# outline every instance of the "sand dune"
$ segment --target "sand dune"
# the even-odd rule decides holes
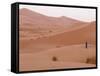
[[[92,46],[88,48],[88,49],[83,46],[85,45],[73,45],[71,46],[67,46],[56,48],[51,49],[40,52],[35,53],[31,54],[33,53],[24,53],[20,55],[21,59],[20,64],[21,64],[21,68],[19,69],[24,70],[37,70],[35,69],[39,70],[48,69],[53,68],[51,69],[55,68],[53,69],[58,68],[64,68],[62,69],[67,68],[65,69],[70,68],[80,68],[84,67],[82,68],[89,67],[95,67],[95,64],[91,63],[91,60],[90,62],[88,61],[87,63],[88,58],[96,58],[95,46]],[[53,59],[53,57],[56,57],[57,59],[55,62]]]
[[[50,17],[25,8],[21,9],[20,9],[19,15],[20,13],[20,39],[19,37],[20,42],[19,45],[20,49],[19,54],[20,52],[20,69],[21,71],[36,70],[40,70],[55,69],[74,68],[79,68],[92,67],[96,67],[96,23],[95,21],[91,22],[86,22],[80,21],[67,17],[64,16],[60,17]]]
[[[25,25],[28,26],[26,25],[31,25],[29,26],[34,28],[39,27],[48,28],[52,27],[50,28],[55,27],[63,27],[61,26],[66,27],[66,23],[67,23],[67,27],[72,25],[76,23],[86,23],[78,20],[77,20],[67,17],[63,16],[59,17],[51,17],[38,13],[34,11],[28,10],[30,9],[22,8],[24,9],[20,9],[20,23],[22,28],[24,24]],[[25,26],[23,27],[25,28]]]
[[[67,17],[63,16],[59,17],[52,17],[41,14],[34,11],[28,10],[30,9],[22,8],[24,9],[20,9],[20,17],[19,15],[20,19],[20,31],[21,31],[20,33],[21,39],[35,39],[46,36],[53,35],[66,31],[66,29],[70,29],[71,27],[71,29],[75,27],[75,28],[78,27],[83,26],[83,25],[88,23],[86,22],[85,22],[77,20]]]
[[[77,24],[77,27],[84,24],[87,24],[87,22],[85,22],[77,20],[67,17],[63,16],[59,17],[51,17],[38,13],[34,11],[28,10],[30,9],[22,8],[24,9],[20,9],[19,15],[21,16],[19,16],[20,22],[20,35],[22,39],[35,39],[41,37],[50,35],[54,35],[59,32],[62,32],[68,28],[76,27]]]
[[[96,38],[95,40],[96,35],[95,28],[96,30],[96,25],[93,24],[93,26],[91,23],[87,25],[86,24],[83,28],[83,26],[79,28],[76,28],[72,30],[67,31],[69,30],[66,30],[66,32],[58,34],[51,36],[39,38],[35,40],[30,40],[32,39],[28,40],[21,40],[20,42],[20,46],[22,50],[23,48],[27,50],[25,50],[21,51],[22,52],[26,51],[31,52],[33,51],[34,53],[34,50],[39,51],[39,50],[43,50],[53,48],[57,46],[71,45],[78,44],[85,44],[87,42],[89,44],[95,44],[95,42]],[[29,50],[28,51],[29,47],[31,50]]]
[[[95,29],[96,25],[90,25],[92,24],[88,25],[85,27],[72,30],[66,32],[53,36],[52,36],[45,38],[37,39],[36,43],[38,40],[38,42],[42,42],[41,41],[45,43],[47,42],[48,43],[53,43],[66,44],[74,44],[75,42],[75,44],[79,43],[83,43],[87,42],[90,43],[94,43],[95,39],[96,31],[95,33],[96,27]]]

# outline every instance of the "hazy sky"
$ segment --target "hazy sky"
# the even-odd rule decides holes
[[[39,13],[49,16],[57,17],[64,16],[79,20],[89,22],[96,20],[96,10],[94,9],[78,8],[74,8],[64,7],[55,7],[47,6],[43,6],[29,5],[20,5],[20,9],[23,8],[27,8]]]

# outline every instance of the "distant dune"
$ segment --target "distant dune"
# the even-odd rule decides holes
[[[64,16],[60,17],[52,17],[46,16],[42,14],[38,13],[34,11],[28,10],[30,9],[22,8],[24,9],[20,9],[20,24],[21,26],[19,27],[23,27],[24,24],[24,27],[28,25],[29,26],[35,28],[40,27],[45,28],[49,27],[47,28],[58,27],[67,27],[72,25],[76,23],[86,23],[78,20],[77,20],[67,17]]]
[[[20,33],[21,39],[34,39],[39,38],[45,36],[51,35],[55,35],[55,34],[63,32],[67,29],[70,29],[82,26],[85,24],[87,24],[87,22],[85,22],[77,20],[67,17],[63,16],[59,17],[51,17],[43,15],[34,11],[28,10],[30,9],[22,8],[24,9],[20,9],[19,15],[21,16],[19,16],[20,22]]]

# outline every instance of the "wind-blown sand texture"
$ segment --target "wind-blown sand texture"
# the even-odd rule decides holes
[[[20,71],[44,70],[53,69],[60,69],[77,68],[96,67],[96,23],[95,21],[89,22],[84,22],[80,21],[70,18],[62,16],[63,17],[49,17],[36,12],[30,10],[25,8],[21,9],[20,9],[19,15],[20,13],[20,49],[19,53],[20,67]]]

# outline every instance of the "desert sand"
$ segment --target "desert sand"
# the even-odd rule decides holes
[[[42,52],[38,52],[33,54],[31,53],[24,53],[20,55],[21,59],[19,60],[22,60],[20,64],[21,64],[22,70],[23,68],[25,72],[26,71],[31,69],[32,71],[32,69],[35,70],[41,70],[45,69],[43,70],[50,69],[69,68],[79,68],[90,67],[94,67],[96,66],[95,63],[93,63],[90,61],[87,60],[90,58],[91,58],[91,59],[96,57],[95,46],[90,46],[90,47],[86,49],[84,46],[85,45],[73,45],[71,46],[67,46],[54,48],[52,49],[46,50]],[[56,61],[53,60],[53,57],[56,57]],[[92,61],[94,62],[96,61]]]
[[[20,71],[44,70],[53,69],[60,69],[77,68],[96,67],[96,22],[94,21],[90,22],[86,22],[80,21],[70,18],[62,16],[63,17],[49,17],[33,11],[23,8],[24,9],[20,9],[20,52],[19,56],[20,64]]]

